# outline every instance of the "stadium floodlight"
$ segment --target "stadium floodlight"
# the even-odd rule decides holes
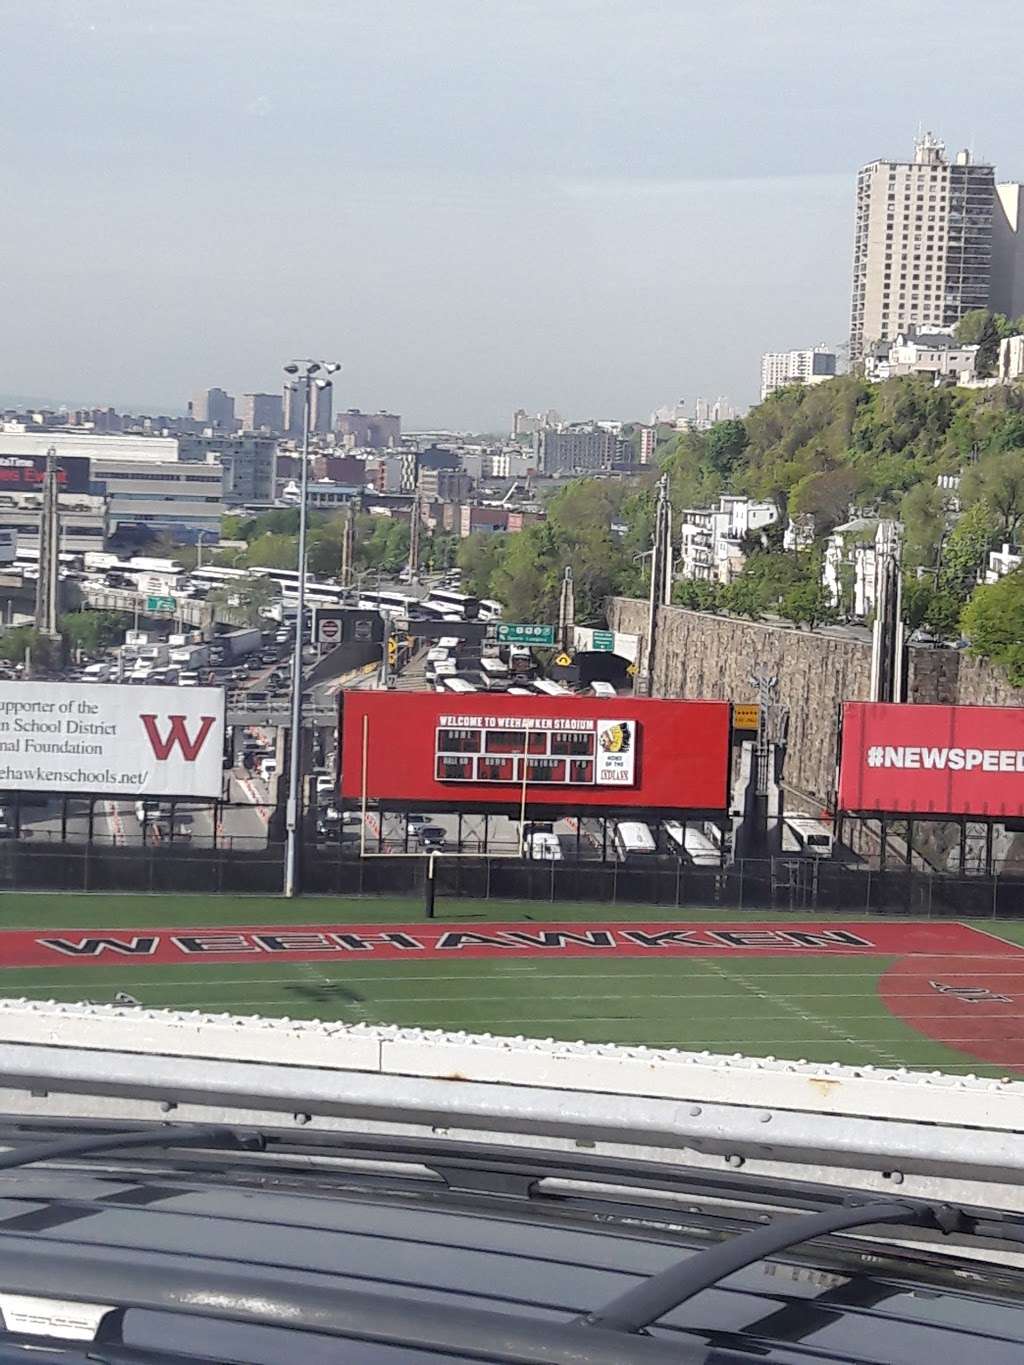
[[[303,389],[303,423],[299,502],[297,610],[291,684],[290,713],[290,729],[288,745],[288,792],[286,808],[286,835],[283,889],[285,897],[294,897],[299,889],[299,805],[301,786],[301,735],[303,672],[303,661],[307,560],[309,462],[313,390],[330,388],[330,378],[314,378],[322,368],[329,374],[341,367],[335,362],[301,359],[288,362],[283,368],[286,374],[300,376],[291,387],[295,390],[301,385]]]

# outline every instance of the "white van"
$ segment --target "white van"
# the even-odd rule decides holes
[[[260,763],[258,771],[260,776],[264,781],[269,783],[277,774],[277,760],[273,757],[268,757],[263,759]]]

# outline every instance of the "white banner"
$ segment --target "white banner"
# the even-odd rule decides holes
[[[224,721],[224,692],[217,688],[176,688],[161,686],[18,682],[0,682],[0,789],[137,796],[221,796],[222,785]]]

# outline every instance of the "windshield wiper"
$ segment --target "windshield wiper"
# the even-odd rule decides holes
[[[817,1237],[871,1226],[887,1224],[1017,1242],[1024,1242],[1024,1226],[997,1219],[979,1218],[954,1205],[901,1202],[875,1202],[830,1209],[815,1214],[784,1218],[766,1227],[744,1233],[668,1267],[605,1305],[577,1319],[582,1325],[625,1333],[638,1333],[730,1275],[772,1255],[793,1248]]]
[[[57,1159],[148,1147],[200,1146],[231,1151],[263,1151],[266,1145],[265,1137],[259,1132],[246,1132],[224,1125],[168,1125],[156,1128],[107,1132],[19,1146],[0,1152],[0,1170],[12,1169]]]

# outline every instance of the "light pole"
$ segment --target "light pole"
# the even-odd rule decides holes
[[[313,390],[330,388],[330,376],[340,368],[338,363],[305,359],[291,362],[283,367],[295,392],[302,386],[303,400],[303,425],[299,507],[297,612],[291,686],[288,756],[289,783],[286,810],[286,845],[283,889],[286,897],[294,897],[298,892],[299,838],[299,807],[301,784],[301,722],[303,679],[303,659],[307,540],[307,507],[309,451]]]
[[[219,532],[212,529],[200,530],[197,533],[197,549],[196,568],[202,568],[202,549],[203,541],[205,537],[219,536]]]

